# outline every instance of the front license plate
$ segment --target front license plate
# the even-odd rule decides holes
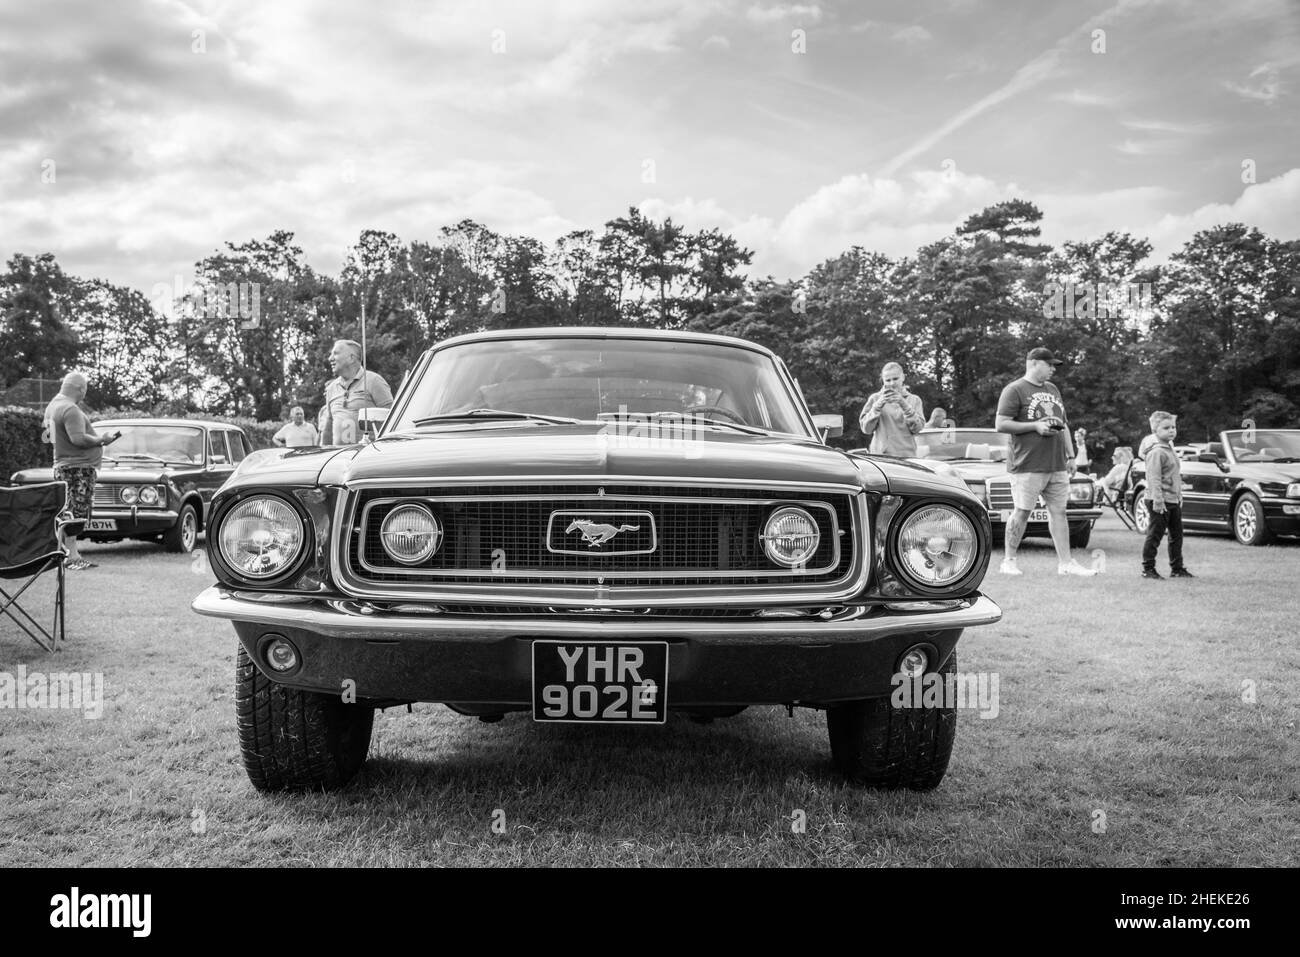
[[[116,519],[89,519],[86,524],[86,530],[91,532],[98,531],[117,531]]]
[[[1028,522],[1041,522],[1046,523],[1049,519],[1049,514],[1047,509],[1032,509],[1029,513]],[[1013,512],[1012,510],[1000,510],[998,520],[1004,523],[1009,522]]]
[[[666,720],[666,683],[668,664],[668,642],[611,643],[538,640],[532,644],[533,719],[537,721],[584,723],[632,723],[663,724]]]

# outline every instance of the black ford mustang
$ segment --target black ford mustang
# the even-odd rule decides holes
[[[194,600],[196,612],[233,621],[239,641],[236,706],[245,767],[262,790],[341,786],[366,759],[375,707],[433,701],[489,721],[520,710],[543,722],[663,723],[669,710],[716,718],[762,703],[825,709],[834,763],[854,781],[888,787],[934,788],[945,773],[956,728],[952,695],[896,700],[901,680],[955,683],[957,641],[965,628],[999,621],[998,606],[978,592],[991,552],[987,510],[959,481],[907,463],[850,456],[825,445],[841,417],[812,417],[784,363],[770,351],[746,341],[702,334],[608,329],[504,330],[448,340],[421,356],[372,443],[338,449],[259,451],[248,457],[214,501],[207,546],[219,583]]]

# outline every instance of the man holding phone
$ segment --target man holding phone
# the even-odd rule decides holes
[[[999,400],[995,422],[997,431],[1010,434],[1007,470],[1010,474],[1014,509],[1005,529],[1005,556],[1000,568],[1002,574],[1021,575],[1017,562],[1017,552],[1031,513],[1040,498],[1048,513],[1048,526],[1058,557],[1058,571],[1060,575],[1094,576],[1096,571],[1080,565],[1071,555],[1066,511],[1070,479],[1076,470],[1075,454],[1060,392],[1050,381],[1062,360],[1056,359],[1051,351],[1041,346],[1030,350],[1026,358],[1025,375],[1004,387]]]
[[[904,384],[904,369],[896,362],[888,362],[881,369],[882,389],[869,397],[860,415],[859,423],[864,436],[870,436],[869,452],[904,457],[917,456],[915,434],[926,426],[921,397],[910,393]]]
[[[62,526],[62,543],[68,552],[69,558],[64,567],[69,570],[84,570],[98,565],[80,557],[77,538],[91,517],[94,489],[98,466],[102,460],[102,448],[121,437],[120,431],[110,435],[101,435],[96,432],[87,415],[77,404],[86,398],[87,380],[82,373],[70,372],[62,380],[60,392],[49,403],[44,415],[45,431],[54,447],[53,459],[55,480],[65,482],[68,488],[68,509],[75,520]]]

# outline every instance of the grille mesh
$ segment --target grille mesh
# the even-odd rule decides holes
[[[585,485],[431,488],[393,490],[369,489],[360,492],[349,540],[349,558],[359,579],[377,582],[584,584],[614,572],[618,583],[663,587],[703,584],[816,584],[843,578],[853,561],[852,521],[849,495],[765,489]],[[588,507],[599,522],[601,512],[630,510],[649,511],[654,518],[657,546],[650,554],[604,555],[593,549],[590,554],[558,554],[547,549],[547,528],[552,512],[580,510]],[[385,514],[401,502],[379,503],[365,511],[368,503],[399,496],[404,501],[429,495],[440,500],[427,503],[444,527],[445,539],[437,554],[417,566],[402,566],[387,555],[377,534]],[[716,501],[720,499],[766,499],[778,504],[806,505],[823,536],[804,573],[794,576],[772,564],[763,553],[759,536],[766,518],[777,505]],[[359,549],[372,570],[355,561]],[[568,535],[569,544],[582,546],[579,535]],[[840,555],[833,568],[825,569],[833,561],[837,540]],[[553,547],[564,529],[551,533]],[[623,541],[616,537],[609,545],[619,548]],[[489,500],[470,501],[476,496],[492,496]]]

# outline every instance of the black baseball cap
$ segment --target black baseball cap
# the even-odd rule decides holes
[[[1053,353],[1047,348],[1041,346],[1031,349],[1027,355],[1027,360],[1043,360],[1056,365],[1062,364],[1064,360],[1055,358]]]

